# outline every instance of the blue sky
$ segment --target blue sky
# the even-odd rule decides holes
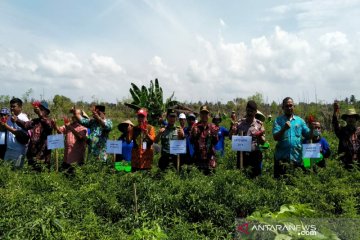
[[[320,100],[331,102],[335,98],[342,98],[352,95],[359,96],[360,57],[360,0],[346,0],[242,1],[197,1],[149,0],[35,1],[0,1],[0,77],[2,86],[0,94],[20,96],[31,87],[34,91],[33,97],[38,98],[45,90],[45,98],[50,99],[56,94],[64,95],[76,100],[82,99],[89,100],[95,99],[114,102],[128,98],[130,82],[148,85],[150,79],[158,78],[167,97],[174,91],[177,99],[183,101],[228,101],[238,97],[246,98],[260,91],[266,99],[278,101],[287,96],[292,96],[296,100],[315,100],[315,89]]]

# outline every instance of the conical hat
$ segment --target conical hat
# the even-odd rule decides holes
[[[128,120],[121,122],[118,126],[118,128],[121,132],[120,128],[121,130],[124,126],[125,125],[129,125],[134,126],[134,124],[129,120]]]

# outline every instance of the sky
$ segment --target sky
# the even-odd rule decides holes
[[[166,98],[175,92],[175,98],[181,102],[214,101],[228,102],[236,98],[246,98],[260,92],[266,102],[279,102],[288,95],[296,101],[318,101],[329,102],[354,95],[360,99],[360,0],[294,0],[290,1],[274,0],[195,0],[58,0],[5,0],[0,2],[0,94],[21,97],[27,90],[32,89],[31,97],[50,99],[57,94],[66,96],[74,100],[117,102],[130,98],[129,89],[132,83],[149,86],[150,80],[158,78]]]

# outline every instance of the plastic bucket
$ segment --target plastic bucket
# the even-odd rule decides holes
[[[303,164],[305,168],[310,168],[311,166],[311,159],[309,158],[303,158]]]

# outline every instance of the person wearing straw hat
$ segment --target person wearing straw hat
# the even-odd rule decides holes
[[[194,156],[193,160],[195,165],[207,175],[211,173],[216,167],[216,161],[215,146],[218,141],[218,127],[214,124],[208,122],[210,113],[209,109],[206,105],[200,106],[200,120],[198,123],[194,124],[191,130],[190,136],[190,140],[194,145]]]
[[[263,123],[264,123],[266,119],[264,114],[258,110],[257,111],[255,115],[255,119],[257,119],[261,121]]]
[[[132,140],[129,142],[127,142],[126,137],[127,136],[129,131],[131,131],[134,126],[134,124],[129,120],[125,120],[118,125],[118,130],[122,133],[120,137],[117,139],[122,141],[122,154],[116,154],[116,162],[120,162],[120,161],[124,160],[129,163],[131,162],[131,154],[134,144],[133,140]]]
[[[36,101],[32,104],[34,111],[38,116],[37,118],[31,120],[26,122],[22,120],[15,115],[12,115],[12,119],[17,125],[26,130],[30,130],[30,139],[26,156],[28,160],[28,164],[33,167],[34,170],[40,171],[41,169],[40,165],[43,161],[45,163],[48,169],[50,169],[51,163],[51,150],[47,148],[47,137],[52,134],[53,126],[53,121],[49,118],[50,110],[47,102],[43,100],[42,102]]]
[[[229,136],[229,130],[223,126],[220,126],[220,124],[222,120],[221,116],[218,114],[217,114],[213,117],[212,122],[219,128],[218,133],[218,139],[219,139],[216,145],[215,146],[215,150],[221,155],[219,156],[224,156],[225,146],[225,137],[228,136]]]
[[[241,135],[241,132],[245,136],[252,136],[252,148],[251,152],[243,152],[243,167],[249,172],[249,177],[253,178],[257,176],[261,175],[262,161],[262,153],[260,149],[260,145],[265,143],[265,129],[262,121],[255,118],[255,117],[258,112],[257,105],[255,101],[251,100],[247,102],[246,109],[246,114],[245,118],[240,119],[237,125],[233,125],[230,131],[230,139],[234,135]],[[237,155],[237,167],[239,170],[241,166],[240,162],[241,158],[241,154],[238,150]]]
[[[295,107],[293,99],[290,97],[283,98],[282,107],[284,114],[276,118],[273,124],[273,129],[272,131],[274,140],[277,141],[275,150],[274,163],[274,177],[277,178],[288,173],[288,171],[293,169],[298,168],[304,169],[303,165],[302,154],[302,145],[303,139],[312,139],[312,130],[308,127],[303,119],[293,113]]]
[[[5,127],[7,130],[7,146],[5,155],[4,160],[12,162],[15,168],[21,168],[24,163],[26,153],[26,149],[29,138],[27,131],[24,130],[14,122],[9,117],[6,122]],[[21,99],[17,98],[10,99],[10,108],[11,114],[17,116],[18,119],[25,121],[29,121],[29,120],[26,114],[22,112],[22,105],[23,103]]]
[[[65,135],[64,153],[64,157],[62,165],[63,170],[69,171],[67,173],[72,173],[74,169],[72,165],[83,165],[85,161],[85,156],[87,136],[87,129],[78,122],[76,115],[79,114],[84,118],[89,118],[84,113],[84,112],[79,109],[71,109],[69,113],[72,113],[71,121],[66,117],[64,117],[64,125],[59,127],[56,125],[56,121],[54,119],[54,127],[57,131],[57,132]]]
[[[352,169],[354,164],[357,164],[357,166],[360,166],[360,127],[356,127],[356,123],[360,120],[360,115],[356,112],[354,108],[347,109],[346,113],[341,115],[341,119],[346,122],[346,126],[340,127],[337,115],[339,114],[339,106],[336,101],[333,106],[333,110],[334,110],[333,114],[332,123],[334,131],[339,140],[338,148],[338,152],[341,161],[346,169]]]
[[[88,159],[94,158],[101,161],[105,164],[107,162],[106,143],[108,139],[110,131],[112,130],[113,124],[111,120],[106,117],[105,106],[101,105],[96,105],[91,108],[92,114],[93,115],[92,119],[87,118],[82,116],[79,111],[75,111],[75,116],[81,125],[89,129],[90,129],[90,133],[87,138],[88,144]]]
[[[160,170],[164,170],[170,166],[171,165],[176,168],[177,164],[177,155],[170,154],[170,141],[173,140],[180,140],[184,139],[184,132],[181,126],[176,126],[175,124],[177,115],[174,109],[168,109],[167,112],[167,120],[168,124],[165,128],[161,128],[155,138],[154,142],[158,143],[160,140],[161,146],[161,156],[158,163]],[[180,162],[180,167],[183,163]]]

